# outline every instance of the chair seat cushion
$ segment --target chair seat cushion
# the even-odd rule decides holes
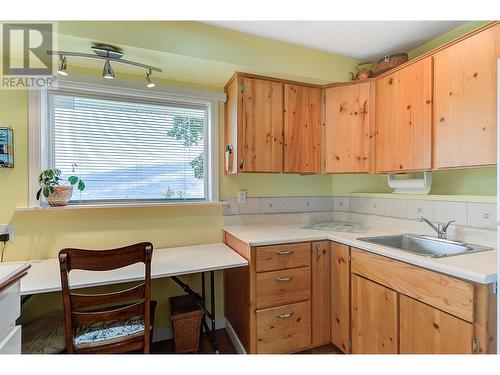
[[[81,348],[96,345],[111,344],[126,337],[129,338],[137,336],[142,336],[144,333],[144,322],[143,317],[135,317],[125,320],[115,320],[107,322],[101,322],[90,325],[77,328],[74,339],[74,347]]]

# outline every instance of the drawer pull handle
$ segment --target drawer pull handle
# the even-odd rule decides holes
[[[276,281],[283,282],[287,282],[292,280],[293,278],[293,276],[288,276],[290,277],[276,277]]]
[[[277,252],[277,255],[283,256],[286,255],[291,255],[295,252],[292,250],[281,250]]]
[[[280,313],[275,316],[280,319],[285,319],[289,318],[294,315],[293,311],[289,311],[291,312],[284,313]]]

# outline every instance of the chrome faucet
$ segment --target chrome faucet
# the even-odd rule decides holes
[[[433,224],[427,219],[423,217],[419,217],[418,220],[420,222],[424,221],[426,223],[433,229],[437,232],[438,238],[443,239],[447,239],[447,230],[450,224],[456,221],[454,220],[450,221],[446,224],[440,223],[437,226],[437,227]]]

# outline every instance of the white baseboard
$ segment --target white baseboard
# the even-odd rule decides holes
[[[225,320],[225,327],[226,331],[236,350],[238,354],[246,354],[246,351],[244,347],[238,337],[232,326],[227,318]]]
[[[154,342],[164,341],[173,338],[173,333],[171,328],[165,328],[163,329],[156,329],[154,330],[153,341]],[[223,318],[217,318],[216,321],[216,329],[226,328],[226,323],[227,321],[225,317],[221,317]]]

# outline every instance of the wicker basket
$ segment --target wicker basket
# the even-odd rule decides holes
[[[380,59],[377,63],[375,71],[373,76],[377,76],[391,69],[408,61],[408,53],[397,53],[399,54],[388,55]]]
[[[197,352],[199,348],[201,324],[204,313],[193,300],[190,296],[187,295],[170,297],[171,311],[171,316],[170,318],[172,322],[175,346],[175,352],[178,353]]]

